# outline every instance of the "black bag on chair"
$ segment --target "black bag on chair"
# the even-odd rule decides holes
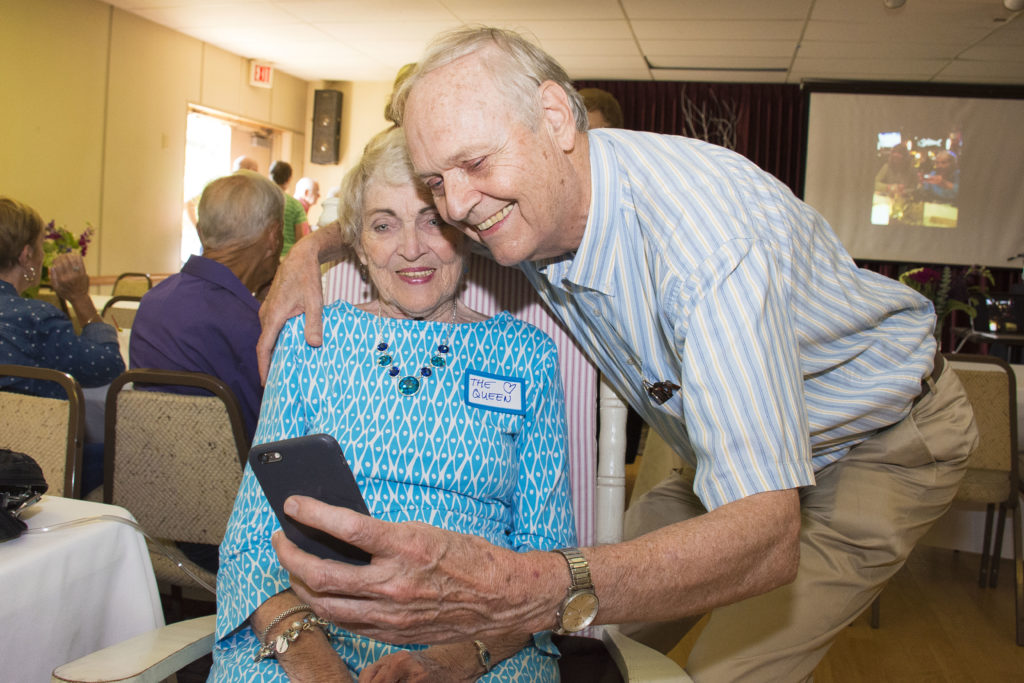
[[[33,458],[25,454],[5,449],[0,449],[0,541],[16,538],[28,527],[19,517],[21,512],[36,501],[47,491],[48,487],[40,467]]]

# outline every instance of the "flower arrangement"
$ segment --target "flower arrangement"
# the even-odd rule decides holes
[[[96,231],[96,229],[87,221],[85,230],[77,236],[65,227],[56,225],[53,219],[44,228],[43,247],[44,255],[40,283],[49,285],[49,269],[57,255],[79,250],[84,257]],[[35,297],[38,291],[38,286],[25,291],[24,296]]]
[[[921,267],[905,271],[899,277],[899,281],[917,291],[932,301],[936,313],[935,336],[940,339],[945,320],[954,311],[964,311],[972,320],[976,315],[980,297],[986,290],[986,285],[994,285],[994,278],[988,267],[976,265],[954,275],[952,267],[944,266],[941,271],[927,267]]]

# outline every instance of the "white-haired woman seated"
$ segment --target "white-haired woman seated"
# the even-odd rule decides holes
[[[415,182],[401,129],[379,134],[342,184],[340,224],[375,290],[375,299],[359,306],[341,302],[324,309],[324,346],[312,348],[304,340],[304,318],[292,319],[278,339],[255,440],[260,443],[315,433],[329,433],[339,441],[373,517],[394,522],[417,521],[478,536],[503,547],[519,550],[550,550],[576,544],[567,465],[564,405],[556,347],[545,334],[505,312],[489,318],[465,306],[457,299],[466,265],[463,235],[443,222],[424,189]],[[247,469],[221,549],[213,681],[347,680],[360,673],[360,680],[558,681],[557,651],[546,634],[515,633],[491,642],[470,641],[441,646],[395,646],[324,624],[289,591],[290,577],[277,560],[270,539],[279,526],[251,470]],[[298,636],[282,650],[274,639],[287,633]]]

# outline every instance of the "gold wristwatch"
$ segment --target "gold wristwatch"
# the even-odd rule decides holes
[[[558,612],[558,625],[554,632],[560,634],[577,632],[589,626],[595,620],[599,606],[599,602],[592,583],[588,562],[578,548],[563,548],[555,550],[567,560],[571,578],[571,584],[567,595]]]

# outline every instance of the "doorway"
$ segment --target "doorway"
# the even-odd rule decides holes
[[[274,147],[278,144],[279,132],[252,121],[248,121],[223,113],[190,105],[187,120],[183,191],[183,205],[181,229],[180,263],[184,264],[192,254],[201,254],[202,250],[195,223],[199,196],[206,184],[217,178],[231,173],[233,160],[240,156],[247,156],[256,161],[260,173],[266,174]]]

